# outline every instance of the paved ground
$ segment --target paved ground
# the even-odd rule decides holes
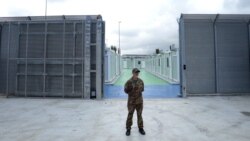
[[[131,136],[125,136],[125,121],[127,112],[126,109],[126,100],[111,99],[98,101],[74,99],[37,99],[9,98],[11,99],[0,98],[0,140],[3,141],[250,141],[250,114],[246,112],[250,112],[250,97],[244,97],[203,97],[181,98],[176,98],[159,100],[155,99],[146,99],[145,102],[143,114],[146,132],[146,136],[140,135],[137,130],[135,117]]]
[[[143,94],[145,98],[173,98],[178,97],[178,95],[180,90],[180,86],[178,85],[172,85],[161,79],[155,76],[150,73],[146,72],[145,70],[141,70],[140,77],[144,82],[145,88],[145,90]],[[104,97],[107,98],[126,98],[127,96],[124,92],[123,88],[126,81],[130,78],[131,78],[131,69],[124,69],[122,74],[116,82],[112,85],[105,85],[104,89],[105,93]]]

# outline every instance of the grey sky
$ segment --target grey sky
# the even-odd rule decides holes
[[[177,18],[179,18],[181,13],[234,13],[232,14],[242,13],[249,14],[250,10],[250,2],[247,0],[48,0],[48,15],[74,15],[97,14],[101,14],[106,22],[106,42],[108,46],[113,45],[118,46],[118,21],[122,21],[121,26],[121,48],[123,54],[142,54],[153,53],[156,47],[165,50],[173,43],[178,46],[178,29]],[[45,11],[45,0],[1,0],[0,11],[0,16],[23,16],[44,15]]]

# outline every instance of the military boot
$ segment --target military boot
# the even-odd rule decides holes
[[[131,129],[127,129],[126,134],[128,137],[130,134]]]
[[[143,135],[145,135],[146,134],[143,128],[139,128],[139,132]]]

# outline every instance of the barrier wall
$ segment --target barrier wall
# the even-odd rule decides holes
[[[1,52],[0,65],[0,92],[8,95],[11,94],[17,96],[38,96],[47,97],[52,96],[65,97],[94,98],[100,99],[103,95],[104,63],[104,48],[105,24],[100,15],[94,16],[55,16],[41,17],[37,16],[31,17],[18,17],[0,18],[1,36],[0,43]]]

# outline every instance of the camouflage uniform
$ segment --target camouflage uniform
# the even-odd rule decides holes
[[[128,95],[128,101],[127,105],[128,109],[128,115],[126,123],[126,127],[127,129],[131,129],[132,124],[133,124],[132,120],[133,118],[133,114],[136,109],[137,113],[137,120],[138,126],[139,128],[143,128],[142,109],[143,111],[143,100],[142,93],[144,90],[144,85],[143,81],[139,78],[137,80],[133,80],[133,77],[126,82],[124,89],[125,93],[129,94]]]

